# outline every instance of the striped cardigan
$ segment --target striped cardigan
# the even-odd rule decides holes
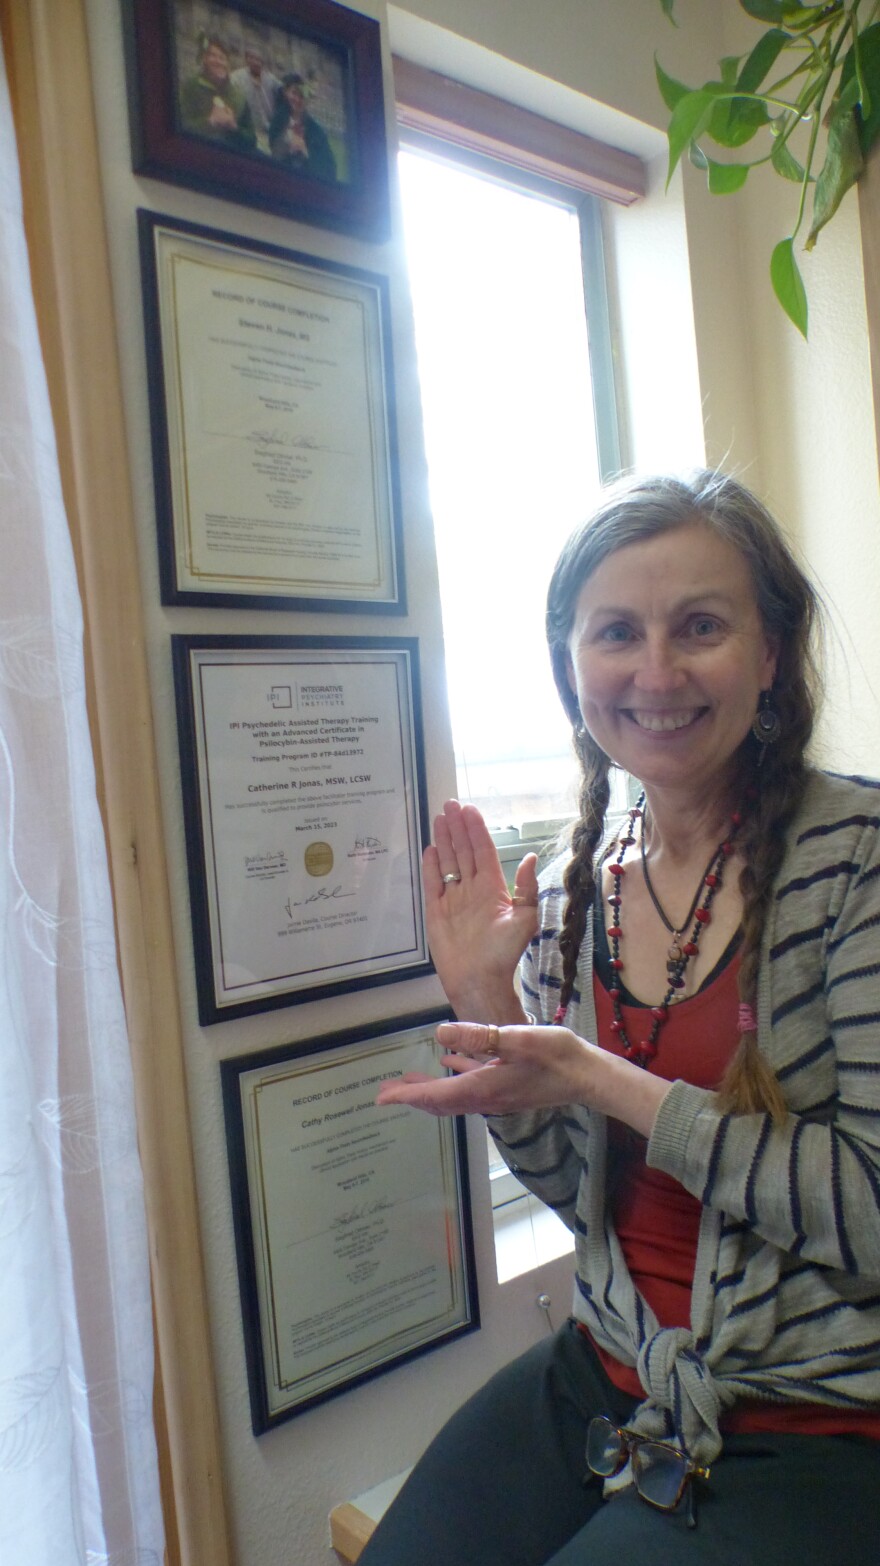
[[[574,1313],[601,1346],[637,1370],[646,1394],[631,1423],[643,1433],[678,1438],[698,1461],[711,1462],[722,1447],[718,1417],[734,1400],[809,1401],[862,1410],[880,1403],[880,784],[812,772],[802,807],[788,834],[787,848],[764,938],[758,990],[758,1040],[781,1082],[791,1113],[779,1129],[766,1114],[720,1114],[712,1092],[675,1081],[659,1111],[647,1150],[647,1163],[673,1177],[703,1204],[693,1284],[690,1328],[662,1329],[630,1278],[606,1206],[606,1117],[580,1105],[495,1118],[489,1126],[511,1169],[574,1230],[576,1259]],[[558,1002],[561,968],[557,937],[563,912],[562,857],[541,878],[542,928],[522,960],[525,1005],[539,1020],[550,1021]],[[592,923],[589,919],[567,1025],[586,1039],[597,1037],[592,985]]]

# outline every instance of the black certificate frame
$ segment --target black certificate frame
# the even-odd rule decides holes
[[[186,634],[171,636],[198,1013],[201,1025],[427,975],[434,972],[427,946],[420,858],[429,837],[417,639],[388,637],[239,636]],[[410,878],[403,900],[412,920],[412,946],[345,963],[325,963],[300,975],[279,973],[270,979],[217,984],[217,975],[238,972],[236,948],[223,938],[234,922],[221,908],[223,851],[213,824],[225,807],[213,784],[204,738],[204,708],[194,677],[202,654],[215,666],[236,667],[235,662],[320,670],[341,666],[397,663],[400,765],[404,791],[406,849]],[[331,901],[337,893],[320,884],[331,878],[337,856],[319,830],[316,841],[302,843],[306,873],[316,882],[315,895]],[[286,758],[272,734],[265,735],[272,745],[266,765],[273,783],[247,789],[255,794],[278,792],[280,806],[285,804],[284,762],[295,775],[307,758]],[[310,772],[322,769],[317,786],[358,787],[360,780],[339,772],[341,746],[332,752],[326,747],[307,763]],[[385,884],[391,861],[379,863],[385,844],[362,847],[356,841],[346,858],[357,859],[357,866],[376,864],[374,886]],[[287,711],[303,701],[302,690],[279,686],[283,705],[272,710]],[[283,852],[284,863],[272,862],[266,868],[269,880],[288,871],[292,855]],[[320,715],[322,697],[308,698],[308,711]],[[320,792],[307,795],[316,810],[324,807]],[[287,720],[277,720],[278,737],[289,731]],[[230,729],[239,729],[239,720],[229,719]],[[270,685],[266,702],[277,700]],[[337,777],[325,779],[332,766]],[[238,988],[241,999],[229,998]],[[272,758],[279,753],[278,772]]]
[[[444,1155],[455,1198],[455,1212],[447,1211],[447,1235],[457,1236],[456,1281],[461,1297],[458,1318],[431,1330],[429,1326],[419,1341],[394,1343],[386,1336],[377,1340],[373,1357],[340,1355],[337,1377],[317,1390],[308,1387],[308,1376],[285,1407],[272,1406],[275,1307],[270,1247],[265,1236],[265,1189],[261,1171],[249,1166],[242,1079],[246,1073],[281,1073],[314,1059],[317,1083],[321,1067],[354,1057],[366,1045],[366,1058],[409,1036],[415,1039],[453,1015],[448,1008],[416,1013],[224,1060],[220,1065],[245,1356],[253,1432],[257,1436],[298,1415],[481,1327],[472,1223],[465,1118],[425,1118],[418,1134],[445,1139]],[[368,1221],[381,1205],[368,1198],[355,1218]],[[376,1095],[380,1073],[368,1072],[366,1094]],[[319,1090],[298,1097],[324,1099]],[[345,1105],[345,1096],[331,1098],[331,1103]],[[296,1200],[296,1184],[290,1187],[290,1201]],[[308,1118],[318,1120],[320,1109]],[[357,1207],[357,1191],[351,1202]]]
[[[322,80],[336,101],[332,112],[338,121],[335,169],[310,174],[308,159],[280,160],[266,147],[244,145],[240,135],[226,136],[186,123],[181,48],[197,46],[184,32],[187,0],[122,0],[133,172],[376,242],[387,238],[389,229],[388,158],[379,23],[333,0],[230,0],[214,7],[210,31],[219,33],[228,68],[241,68],[249,41],[267,55],[266,66],[282,72],[274,99],[276,109],[281,99],[285,68],[298,67],[306,95],[322,94]],[[344,176],[339,176],[338,157],[344,162]]]
[[[137,210],[161,601],[166,605],[235,609],[272,609],[396,616],[407,612],[389,284],[385,275],[185,221],[157,211]],[[185,406],[194,390],[182,391],[195,372],[193,364],[182,362],[174,304],[164,291],[157,249],[164,243],[173,246],[176,238],[182,261],[188,246],[201,250],[206,262],[227,267],[231,294],[241,286],[242,268],[267,266],[305,297],[313,286],[330,298],[335,283],[340,301],[348,296],[359,304],[364,324],[363,361],[366,394],[361,415],[373,447],[373,493],[369,498],[375,514],[377,574],[376,589],[348,590],[306,580],[272,581],[271,568],[248,585],[236,584],[232,573],[204,571],[205,585],[193,586],[200,572],[186,569],[195,522],[190,519]],[[286,425],[255,432],[281,444],[283,452],[307,448],[310,436]],[[337,532],[366,510],[363,496],[353,495],[342,512],[323,519]],[[220,457],[229,443],[228,437],[219,432],[212,447]],[[201,455],[203,432],[196,430],[195,444]],[[271,326],[274,313],[265,312]]]

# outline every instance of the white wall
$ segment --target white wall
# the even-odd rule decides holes
[[[285,1424],[257,1441],[250,1430],[219,1086],[220,1058],[426,1007],[441,999],[436,981],[410,982],[201,1029],[197,1024],[169,649],[172,631],[415,634],[420,640],[430,798],[436,806],[455,785],[442,670],[441,627],[424,469],[411,327],[398,243],[376,247],[132,176],[117,0],[88,0],[117,315],[141,546],[148,643],[168,843],[190,1102],[231,1515],[240,1566],[319,1566],[328,1560],[328,1509],[409,1464],[468,1391],[547,1330],[535,1296],[549,1292],[555,1322],[565,1315],[570,1295],[570,1263],[560,1262],[499,1288],[495,1278],[486,1168],[480,1127],[473,1128],[471,1168],[483,1330]],[[672,73],[696,81],[712,73],[733,0],[679,0],[680,32],[666,24],[654,0],[448,0],[413,0],[407,12],[367,0],[360,8],[380,18],[388,46],[608,138],[651,159],[651,193],[645,205],[615,214],[611,226],[611,282],[624,301],[620,343],[632,451],[642,465],[673,465],[730,454],[777,506],[816,562],[856,639],[868,674],[853,677],[855,710],[873,714],[869,677],[880,684],[880,652],[869,606],[878,586],[878,498],[855,207],[851,202],[809,269],[815,329],[805,350],[770,298],[764,274],[775,192],[768,188],[718,204],[689,172],[663,196],[662,111],[652,75],[655,48]],[[137,205],[388,273],[391,279],[410,613],[402,623],[346,616],[164,609],[159,604],[140,286],[134,214]],[[848,763],[880,771],[880,737],[872,720],[854,729],[844,683],[836,672],[830,736],[849,742]]]
[[[880,627],[876,608],[880,599],[880,502],[857,203],[853,192],[803,267],[811,307],[808,344],[781,319],[766,277],[770,235],[783,237],[770,180],[757,184],[744,213],[747,263],[745,280],[757,353],[754,358],[754,401],[763,496],[788,527],[824,597],[830,626],[826,646],[826,695],[817,738],[820,759],[835,770],[880,774]]]
[[[800,256],[810,307],[809,340],[806,344],[776,304],[769,282],[769,256],[775,243],[792,231],[797,189],[762,169],[737,197],[719,201],[708,196],[698,176],[689,181],[687,196],[695,302],[698,342],[707,346],[724,324],[748,341],[749,399],[754,423],[754,466],[749,476],[795,542],[828,608],[825,699],[817,736],[817,758],[834,769],[880,775],[880,626],[876,607],[880,599],[880,498],[857,197],[852,191],[810,255]],[[725,0],[725,52],[741,52],[757,36],[733,0]],[[733,241],[740,278],[739,304],[734,306],[714,274],[719,248]],[[711,216],[721,205],[735,211],[735,229],[729,241],[712,225]],[[705,369],[717,386],[728,376],[726,353]],[[710,457],[721,459],[724,447],[723,428]],[[703,213],[704,227],[691,229],[692,215]],[[705,236],[695,253],[694,237]]]

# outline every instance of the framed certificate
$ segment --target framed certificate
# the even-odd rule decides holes
[[[206,4],[201,0],[124,0],[123,13],[133,168],[138,172],[304,221],[375,239],[387,238],[389,218],[386,136],[379,23],[333,0],[261,0]]]
[[[405,606],[387,278],[139,211],[139,220],[162,601],[171,604],[397,613]]]
[[[412,1017],[226,1061],[221,1064],[234,1221],[253,1426],[255,1435],[327,1398],[479,1326],[463,1122],[427,1116],[404,1107],[375,1105],[379,1082],[407,1071],[440,1072],[434,1027],[446,1012]]]
[[[432,972],[427,950],[420,869],[426,817],[416,641],[408,639],[242,637],[185,635],[172,637],[199,1010],[201,1023]]]

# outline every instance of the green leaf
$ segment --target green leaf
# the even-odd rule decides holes
[[[721,59],[719,64],[721,80],[725,87],[730,88],[736,84],[740,57],[734,56],[728,56]]]
[[[861,43],[860,38],[853,19],[854,32],[852,50],[856,78],[858,82],[858,104],[865,117],[869,117],[871,112],[871,96],[869,87],[863,72]]]
[[[672,23],[677,26],[673,12],[675,0],[661,0],[661,4],[663,12]]]
[[[708,170],[710,161],[696,142],[691,142],[688,151],[689,160],[694,167],[704,172]]]
[[[743,66],[736,83],[743,91],[754,92],[758,89],[781,52],[790,40],[790,35],[780,28],[773,28],[765,34],[754,47]]]
[[[842,116],[855,109],[859,101],[859,94],[860,90],[858,81],[854,75],[845,84],[841,81],[838,86],[838,90],[832,102],[829,118],[829,126],[833,119],[838,114]]]
[[[802,33],[811,30],[816,24],[828,22],[834,16],[839,17],[845,8],[843,0],[835,0],[832,4],[807,6],[799,3],[789,3],[789,0],[785,0],[784,9],[788,25]]]
[[[832,7],[823,5],[805,6],[798,0],[740,0],[741,7],[754,19],[774,23],[781,23],[788,19],[795,25],[808,25],[823,18]],[[834,8],[839,10],[843,7],[839,4]]]
[[[755,19],[775,23],[781,23],[784,19],[787,10],[800,8],[787,3],[783,0],[740,0],[740,4],[747,14]]]
[[[655,57],[655,71],[659,89],[664,102],[669,110],[673,111],[681,100],[691,91],[688,87],[669,76],[663,69]]]
[[[770,266],[771,282],[778,301],[793,323],[806,339],[807,336],[808,318],[807,297],[794,254],[794,242],[791,237],[778,243],[772,254]]]
[[[862,79],[869,97],[869,108],[862,104],[857,113],[857,124],[862,152],[865,158],[880,135],[880,23],[875,23],[864,30],[859,36],[859,54]],[[852,47],[845,56],[841,71],[840,87],[841,93],[855,76],[855,59]]]
[[[787,143],[777,139],[771,152],[771,162],[776,171],[783,177],[799,184],[803,183],[805,176],[805,169],[790,152]]]
[[[667,178],[667,186],[684,151],[690,142],[699,138],[707,126],[719,89],[714,85],[701,90],[690,92],[678,102],[673,112],[667,132],[669,147],[669,166]]]
[[[708,184],[711,194],[728,194],[737,191],[745,184],[749,171],[750,165],[732,163],[724,164],[708,159]]]
[[[812,222],[805,248],[810,251],[815,244],[818,234],[837,210],[843,197],[859,177],[864,165],[854,110],[838,107],[834,112],[829,126],[827,152],[824,165],[817,179],[814,196]]]
[[[708,133],[718,144],[730,148],[742,146],[770,121],[765,103],[737,96],[717,103],[709,120]]]

